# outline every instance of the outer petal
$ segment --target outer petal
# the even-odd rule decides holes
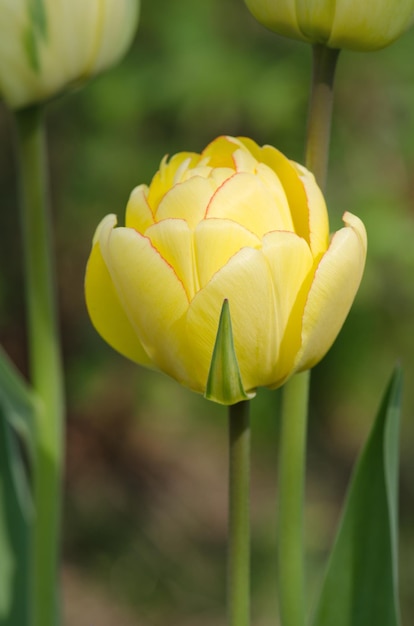
[[[260,249],[262,244],[260,239],[251,232],[235,222],[231,220],[219,219],[212,218],[207,220],[203,220],[197,227],[194,233],[195,260],[199,281],[200,288],[205,287],[214,274],[220,270],[229,260],[233,256],[243,248],[248,247]]]
[[[338,231],[333,237],[330,247],[318,266],[309,294],[304,311],[302,333],[302,346],[297,356],[294,369],[299,371],[313,367],[326,353],[338,334],[345,320],[354,299],[362,277],[366,255],[367,244],[365,227],[359,218],[349,213],[345,213],[344,220],[346,227]]]
[[[99,34],[96,41],[93,62],[90,67],[90,73],[101,71],[116,62],[123,55],[133,39],[137,22],[140,5],[140,0],[98,0],[99,8]],[[78,0],[83,9],[85,5],[83,0]]]
[[[183,318],[188,307],[188,300],[183,286],[172,267],[168,265],[152,245],[149,239],[129,228],[117,228],[111,232],[110,236],[106,242],[101,241],[101,250],[109,270],[120,300],[136,333],[150,358],[160,369],[186,385],[194,388],[191,368],[186,368],[186,346],[181,342]]]
[[[304,240],[293,233],[283,232],[275,232],[267,234],[263,241],[263,251],[271,272],[278,333],[280,338],[280,350],[274,363],[271,386],[278,386],[291,372],[295,358],[301,344],[301,338],[302,316],[311,278],[312,278],[314,261],[308,245]]]
[[[297,163],[291,162],[295,168],[304,187],[307,199],[308,212],[309,216],[309,236],[310,246],[314,257],[319,258],[321,254],[325,253],[329,244],[329,223],[327,210],[324,197],[312,173],[308,170]]]
[[[273,298],[273,292],[269,268],[261,251],[245,247],[229,261],[196,296],[192,302],[188,311],[186,335],[191,354],[191,361],[201,389],[205,388],[217,332],[223,300],[228,299],[232,318],[234,344],[244,387],[248,392],[260,385],[270,385],[273,365],[277,357],[278,347],[278,339]]]
[[[297,11],[299,27],[305,37],[309,37],[311,41],[317,41],[324,43],[328,41],[331,30],[336,5],[341,4],[341,0],[334,2],[327,0],[296,0]]]
[[[246,138],[242,138],[243,144],[250,149],[256,158],[271,168],[277,175],[283,187],[288,200],[295,231],[298,235],[310,243],[310,232],[308,200],[304,184],[300,178],[294,163],[285,157],[282,153],[272,146],[266,145],[260,148],[253,140]]]
[[[265,25],[270,29],[280,34],[297,39],[305,39],[299,28],[297,21],[296,0],[264,0],[245,0],[248,8],[258,21]]]
[[[131,192],[126,209],[125,224],[128,227],[133,228],[142,234],[144,234],[148,227],[154,224],[154,217],[151,209],[148,203],[147,196],[148,198],[148,187],[145,185],[139,185]]]
[[[389,0],[376,1],[374,10],[370,3],[357,0],[348,0],[346,1],[336,2],[335,13],[332,30],[328,43],[330,47],[340,48],[344,47],[355,50],[373,50],[381,48],[391,43],[412,24],[414,16],[414,0],[398,0],[398,4]]]
[[[193,233],[184,219],[166,219],[149,228],[146,234],[150,239],[155,248],[170,266],[173,267],[178,278],[182,283],[187,294],[188,300],[192,299],[198,289],[198,278],[194,258]]]
[[[86,305],[93,325],[106,342],[123,355],[138,363],[147,366],[152,366],[151,361],[140,342],[135,331],[128,318],[119,299],[107,267],[101,253],[100,238],[107,239],[116,223],[116,216],[108,215],[98,227],[86,270],[85,287]]]

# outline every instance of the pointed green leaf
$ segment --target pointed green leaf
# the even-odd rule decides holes
[[[38,408],[38,401],[21,375],[10,360],[4,351],[0,346],[0,404],[4,409],[5,415],[9,423],[17,433],[23,442],[31,462],[34,455],[33,449],[34,441],[34,413],[36,408]]]
[[[399,446],[399,425],[402,383],[401,369],[396,369],[389,384],[370,436],[356,466],[351,482],[341,523],[328,565],[326,576],[314,619],[314,626],[400,626],[397,581],[397,510],[398,498],[397,489]]]
[[[0,556],[0,622],[13,626],[26,626],[30,619],[30,533],[33,514],[33,508],[27,468],[30,461],[31,430],[34,419],[35,403],[26,385],[2,351],[0,351]]]
[[[206,398],[221,404],[230,405],[254,397],[255,393],[249,394],[244,390],[234,345],[230,312],[228,300],[226,299],[223,303],[209,372],[205,395]]]

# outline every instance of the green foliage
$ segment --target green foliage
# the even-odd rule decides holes
[[[0,555],[0,623],[4,623],[8,626],[24,626],[29,623],[31,602],[30,597],[30,531],[33,512],[31,495],[27,472],[28,457],[24,458],[23,450],[30,453],[31,429],[33,424],[34,406],[33,398],[16,371],[3,353],[0,351]]]
[[[357,464],[350,488],[342,520],[330,559],[313,626],[365,626],[370,623],[379,626],[400,626],[397,580],[397,517],[398,495],[399,431],[402,379],[401,371],[397,369],[393,374],[369,438]]]

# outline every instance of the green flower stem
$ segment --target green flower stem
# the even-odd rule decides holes
[[[320,187],[324,192],[326,183],[331,127],[333,100],[333,88],[335,71],[340,50],[332,49],[317,43],[313,48],[313,71],[308,120],[305,160],[306,167],[313,172]]]
[[[40,400],[40,407],[36,414],[35,435],[34,484],[34,500],[36,515],[33,533],[33,601],[32,622],[34,626],[55,626],[59,623],[58,610],[58,570],[61,498],[61,484],[63,449],[63,428],[64,406],[63,376],[57,322],[49,217],[46,154],[42,111],[40,107],[34,106],[15,113],[17,132],[17,150],[19,167],[21,218],[23,238],[29,353],[30,370],[32,385]]]
[[[279,574],[278,578],[281,622],[283,626],[304,626],[306,613],[305,604],[304,546],[303,533],[304,484],[306,456],[306,440],[309,376],[310,372],[306,371],[291,378],[285,385],[282,400],[282,418],[279,467],[279,483],[278,566]]]
[[[228,600],[229,626],[249,626],[250,622],[250,521],[249,517],[250,467],[250,434],[249,401],[243,401],[229,407],[229,446],[230,452],[229,465],[229,527],[228,558]]]
[[[310,371],[294,375],[285,385],[283,391],[279,478],[279,514],[278,549],[279,591],[281,621],[283,626],[304,626],[306,617],[303,519],[305,470],[306,466],[306,440]],[[321,45],[314,45],[313,50],[313,71],[309,111],[306,148],[306,167],[313,172],[320,187],[323,192],[326,184],[333,101],[333,87],[335,71],[339,50],[330,49]]]

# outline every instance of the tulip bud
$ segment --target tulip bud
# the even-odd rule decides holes
[[[125,227],[116,227],[115,215],[107,215],[98,227],[88,263],[85,282],[86,302],[92,322],[105,340],[121,353],[139,364],[161,370],[188,387],[220,403],[233,404],[253,395],[258,386],[274,388],[281,385],[295,372],[313,367],[329,349],[344,322],[361,280],[366,254],[366,232],[361,220],[347,212],[344,216],[345,226],[329,238],[328,216],[324,200],[312,174],[270,146],[260,147],[251,140],[243,138],[219,137],[200,154],[182,152],[162,162],[149,187],[141,185],[132,192],[127,208]]]
[[[114,64],[122,57],[132,40],[138,20],[139,0],[0,0],[0,95],[11,108],[18,109],[50,98],[72,85],[77,85]]]
[[[279,34],[313,44],[323,44],[331,48],[345,48],[358,51],[368,51],[382,48],[390,44],[402,34],[411,24],[414,18],[414,0],[264,0],[245,0],[248,8],[259,22]]]

